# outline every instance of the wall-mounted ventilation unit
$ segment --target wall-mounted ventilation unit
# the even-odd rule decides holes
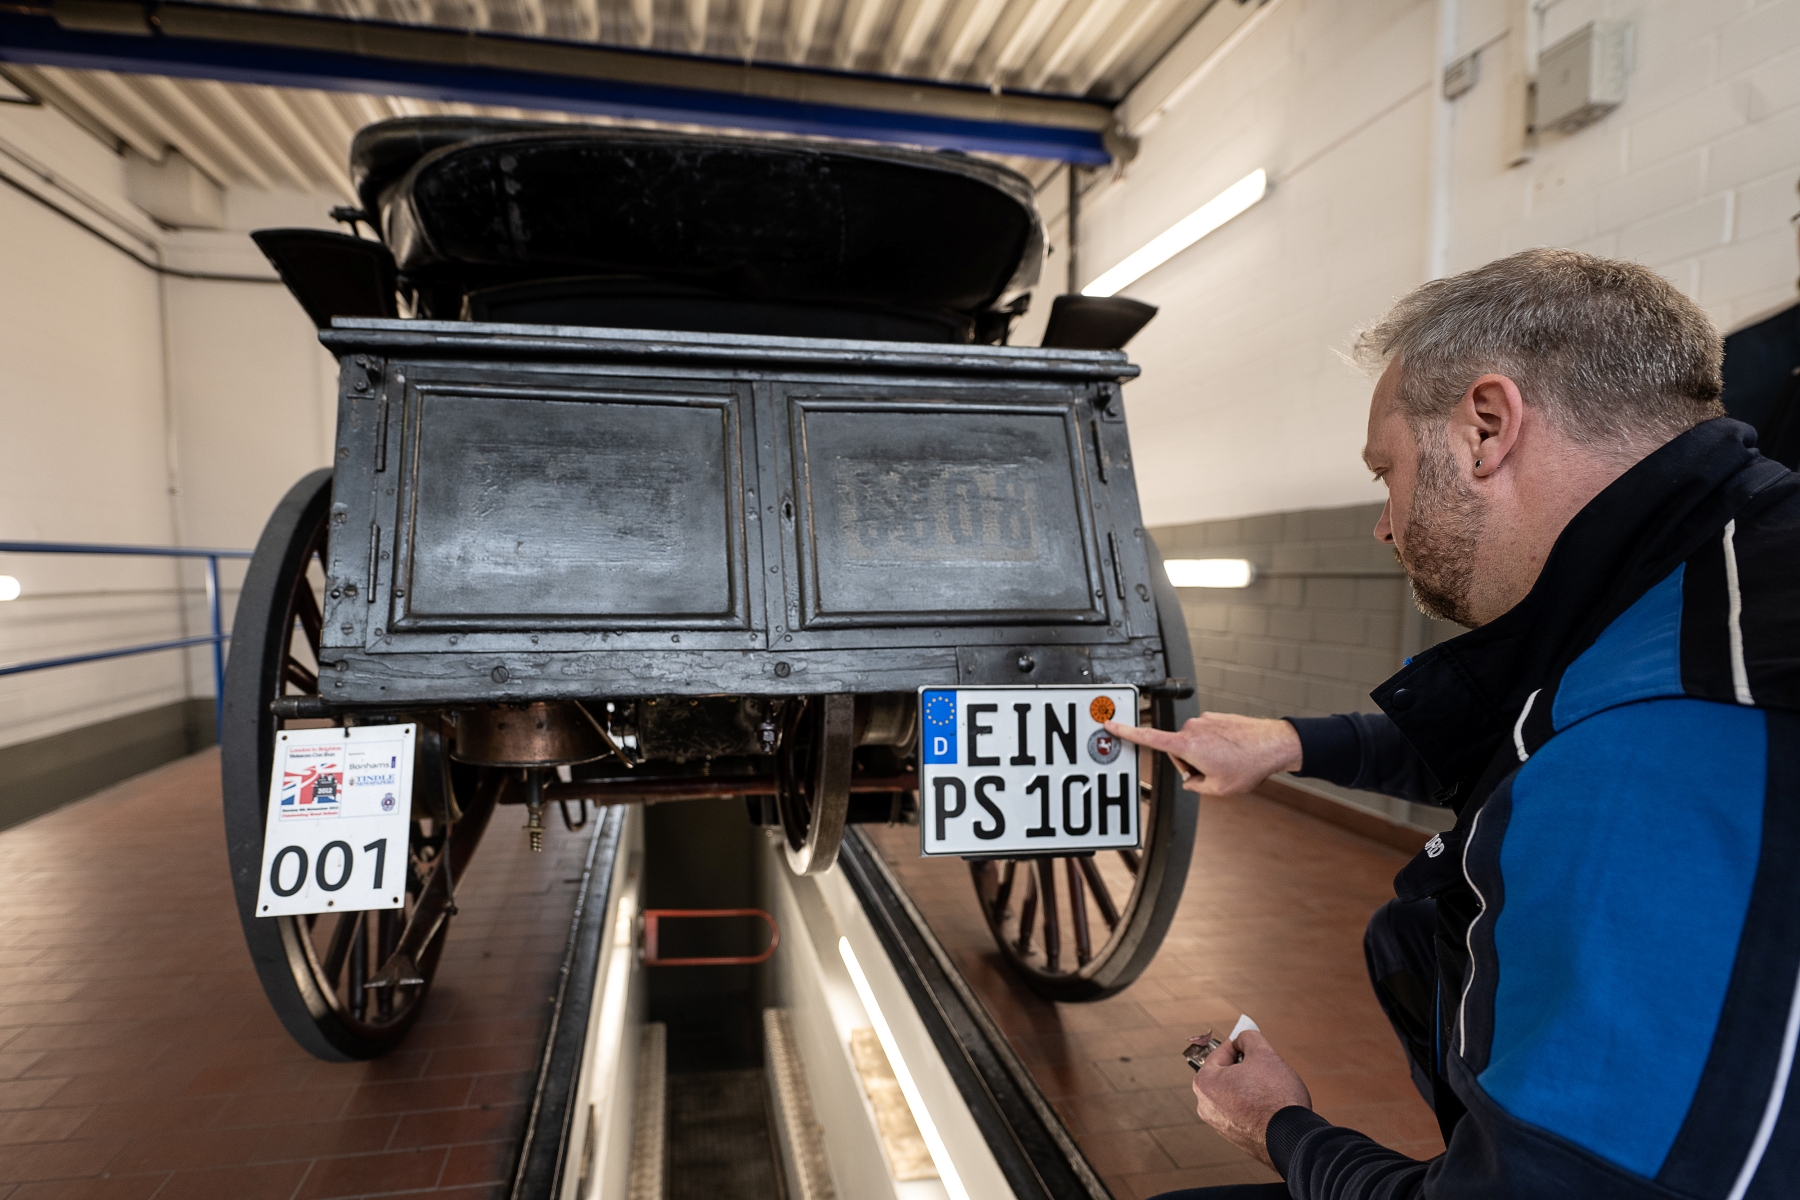
[[[1628,59],[1628,26],[1622,22],[1595,20],[1540,53],[1536,83],[1536,129],[1570,133],[1601,119],[1624,101]]]

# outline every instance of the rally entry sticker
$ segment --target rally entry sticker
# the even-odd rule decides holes
[[[1139,701],[1134,687],[921,688],[921,848],[924,855],[1056,854],[1106,848],[1127,848],[1139,845],[1138,757],[1129,744],[1104,730],[1104,721],[1135,725]]]
[[[402,907],[409,854],[414,724],[280,731],[278,735],[269,795],[257,915],[274,916]]]

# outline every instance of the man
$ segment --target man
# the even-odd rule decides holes
[[[1359,340],[1359,356],[1382,371],[1371,404],[1365,460],[1389,493],[1374,535],[1394,547],[1422,610],[1472,630],[1416,657],[1372,694],[1384,714],[1277,722],[1206,713],[1175,733],[1112,727],[1117,734],[1170,753],[1195,769],[1190,790],[1230,795],[1284,769],[1450,805],[1458,818],[1396,877],[1397,900],[1370,924],[1371,973],[1440,1118],[1448,1152],[1418,1163],[1314,1114],[1302,1080],[1257,1032],[1215,1052],[1193,1080],[1200,1117],[1288,1181],[1204,1195],[1290,1195],[1301,1200],[1719,1197],[1734,1200],[1800,1196],[1800,1096],[1793,1069],[1800,1009],[1800,477],[1757,453],[1751,429],[1720,415],[1720,340],[1702,312],[1657,275],[1636,265],[1540,249],[1418,288]]]

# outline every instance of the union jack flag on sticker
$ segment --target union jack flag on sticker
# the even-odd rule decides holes
[[[327,769],[336,764],[308,765],[303,771],[284,770],[280,802],[281,807],[333,806],[339,802],[342,790],[343,776],[341,772]]]

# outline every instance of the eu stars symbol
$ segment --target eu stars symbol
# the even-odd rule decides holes
[[[954,763],[958,762],[956,693],[952,691],[927,691],[924,696],[923,715],[924,762],[928,764],[937,763]]]

